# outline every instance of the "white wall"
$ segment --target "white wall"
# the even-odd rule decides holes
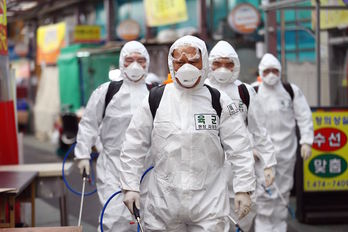
[[[314,63],[305,62],[303,63],[292,62],[288,61],[287,64],[287,74],[288,82],[296,84],[302,91],[306,98],[310,106],[317,106],[317,88],[316,67]]]

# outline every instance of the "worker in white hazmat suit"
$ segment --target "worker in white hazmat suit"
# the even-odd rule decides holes
[[[209,67],[210,65],[209,77],[206,81],[207,84],[227,94],[239,108],[239,109],[246,124],[251,137],[251,141],[253,141],[254,156],[256,156],[256,163],[261,161],[264,168],[264,174],[266,182],[265,186],[272,185],[274,178],[272,167],[276,164],[275,151],[270,138],[267,134],[266,130],[257,119],[256,112],[257,110],[254,103],[256,92],[251,86],[238,80],[240,69],[240,63],[238,55],[232,46],[227,41],[219,41],[212,49],[209,55]],[[239,222],[239,226],[245,231],[249,231],[252,225],[253,220],[256,214],[256,208],[255,203],[256,199],[256,195],[252,194],[253,206],[251,212]],[[229,179],[233,179],[233,167],[230,162],[226,162],[226,173]],[[229,185],[230,198],[234,199],[233,185]],[[234,210],[234,204],[231,204],[231,214]]]
[[[93,92],[88,102],[85,112],[79,125],[75,154],[81,173],[84,168],[89,175],[89,155],[91,151],[91,147],[99,135],[103,149],[97,160],[97,188],[100,202],[103,206],[109,197],[115,192],[121,189],[119,180],[120,170],[120,153],[122,144],[126,130],[136,109],[141,101],[145,98],[148,92],[145,82],[145,78],[148,71],[149,63],[149,55],[145,47],[140,43],[136,41],[132,41],[125,44],[120,53],[119,64],[121,81],[104,83]],[[108,206],[105,212],[103,220],[103,227],[104,231],[115,231],[122,232],[137,231],[137,226],[129,224],[133,219],[124,205],[121,197],[114,199]]]
[[[195,36],[186,36],[179,39],[170,47],[168,58],[168,64],[174,83],[163,86],[155,87],[134,116],[127,131],[121,154],[121,162],[122,166],[121,181],[124,194],[124,202],[133,214],[133,203],[140,207],[139,181],[144,168],[145,156],[149,150],[153,159],[154,168],[148,175],[148,184],[146,198],[142,199],[143,223],[146,231],[200,231],[223,232],[229,230],[229,223],[227,217],[229,210],[229,201],[226,181],[222,170],[225,159],[225,154],[235,167],[234,188],[236,192],[235,203],[240,218],[246,215],[250,209],[250,192],[254,190],[255,180],[253,168],[254,162],[246,128],[240,113],[229,97],[210,87],[204,86],[204,81],[207,77],[209,68],[206,44]]]
[[[300,132],[301,155],[303,159],[308,159],[311,155],[311,146],[313,142],[313,124],[311,111],[305,97],[297,86],[293,84],[286,84],[281,82],[281,66],[277,58],[270,54],[265,54],[262,59],[259,65],[259,73],[262,79],[262,83],[259,87],[256,99],[257,107],[264,110],[259,110],[258,119],[266,128],[271,138],[276,150],[276,156],[277,162],[275,178],[275,183],[270,186],[271,195],[266,192],[263,187],[258,184],[257,191],[257,204],[258,208],[255,223],[255,231],[275,231],[283,232],[287,231],[287,226],[286,221],[288,213],[287,207],[281,200],[279,193],[284,197],[287,205],[289,201],[290,191],[293,185],[293,175],[296,158],[297,142],[295,127],[297,122]],[[280,191],[277,191],[277,186]]]

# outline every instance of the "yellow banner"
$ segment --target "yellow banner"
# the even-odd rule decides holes
[[[83,43],[99,42],[101,39],[101,30],[100,26],[90,25],[76,25],[74,31],[74,42]]]
[[[6,0],[0,0],[0,55],[6,55],[8,54],[7,35],[7,16],[6,12],[7,12],[6,4]]]
[[[44,62],[50,64],[55,64],[59,55],[60,49],[66,45],[65,36],[66,38],[66,25],[63,21],[62,23],[55,24],[39,27],[37,31],[37,63]]]
[[[348,11],[346,10],[327,10],[323,9],[321,10],[320,11],[320,28],[322,29],[337,28],[335,27],[346,26],[348,23]],[[343,0],[321,0],[320,2],[321,6],[343,6],[347,7]],[[313,20],[312,21],[312,27],[314,30],[316,26],[315,21],[315,11],[312,11]],[[314,0],[312,0],[312,5],[315,6],[316,4]]]
[[[304,191],[333,191],[348,190],[348,146],[347,142],[348,132],[348,109],[336,110],[324,111],[320,110],[313,112],[314,132],[314,140],[311,159],[304,161],[303,167],[304,179]]]
[[[8,25],[7,24],[7,16],[6,12],[7,12],[6,4],[6,0],[0,0],[0,24],[4,26]]]
[[[147,22],[147,26],[152,27],[173,24],[185,21],[188,19],[186,4],[186,0],[144,0],[145,6],[146,16]]]

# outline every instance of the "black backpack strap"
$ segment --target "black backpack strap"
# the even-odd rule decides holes
[[[103,114],[103,118],[104,118],[106,110],[107,107],[110,102],[115,94],[118,92],[121,87],[123,83],[123,81],[121,80],[119,81],[111,81],[108,87],[107,93],[106,93],[104,109]]]
[[[151,84],[146,84],[146,86],[149,91],[153,88],[157,86],[159,86],[159,84],[157,83],[153,83]]]
[[[219,116],[219,118],[221,117],[222,107],[221,109],[220,99],[220,95],[221,95],[219,91],[217,89],[213,88],[210,86],[205,84],[204,87],[205,85],[208,89],[211,95],[212,99],[212,105],[215,110],[216,111],[218,116]]]
[[[165,85],[159,85],[161,86],[156,86],[151,89],[149,95],[149,100],[148,98],[150,108],[153,118],[154,119],[156,115],[156,112],[159,106],[161,99],[162,98],[165,87]]]
[[[288,92],[290,96],[292,101],[293,101],[294,97],[294,92],[292,88],[290,83],[286,82],[281,83],[283,84],[283,86],[287,92]]]
[[[291,98],[292,101],[294,98],[294,93],[290,83],[286,82],[285,83],[283,82],[282,84],[285,89],[289,94]],[[259,87],[260,86],[254,86],[254,88],[257,94]]]
[[[248,89],[247,89],[246,85],[242,84],[238,86],[238,89],[240,97],[242,101],[247,107],[248,110],[250,102],[250,97]]]

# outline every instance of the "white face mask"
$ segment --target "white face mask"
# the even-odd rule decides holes
[[[124,70],[125,73],[129,79],[133,81],[137,81],[141,79],[144,75],[145,74],[145,70],[140,64],[135,61],[134,62],[127,66]]]
[[[195,67],[195,66],[186,63],[176,71],[175,76],[176,74],[176,77],[180,82],[183,86],[188,87],[188,88],[193,86],[197,81],[200,76],[202,75],[202,71]]]
[[[279,82],[280,81],[280,77],[276,75],[273,73],[269,73],[268,75],[262,78],[262,81],[266,84],[270,86],[272,86]]]
[[[213,71],[213,75],[218,82],[221,83],[228,83],[226,82],[230,81],[234,82],[237,78],[237,77],[233,72],[228,69],[224,67],[221,67]]]

